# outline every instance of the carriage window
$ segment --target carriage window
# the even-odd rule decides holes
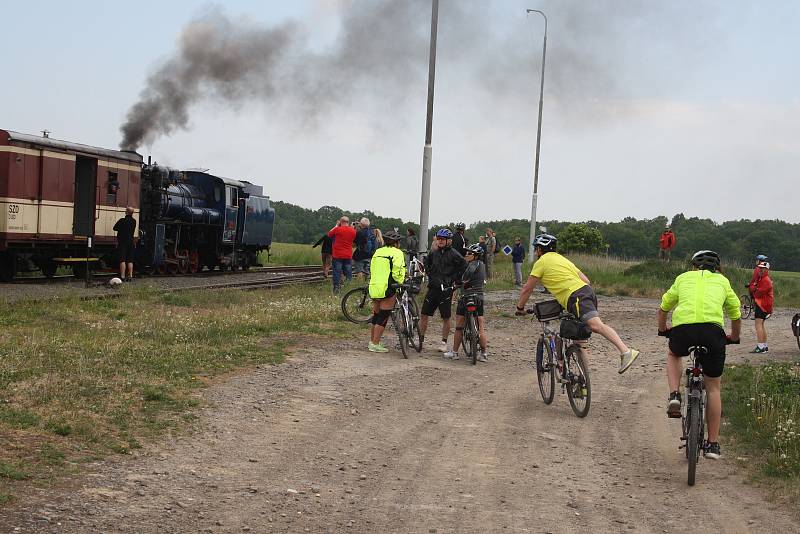
[[[221,194],[220,187],[216,186],[214,188],[214,198],[215,202],[219,202],[221,199]]]
[[[237,192],[236,188],[232,187],[226,187],[226,204],[231,207],[238,207],[238,199]]]
[[[110,171],[108,172],[107,195],[107,204],[111,205],[115,205],[117,201],[117,194],[119,187],[118,173]]]

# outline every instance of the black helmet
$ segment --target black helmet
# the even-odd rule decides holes
[[[439,238],[452,239],[453,235],[452,231],[450,229],[446,228],[442,228],[436,232],[436,237]]]
[[[478,257],[479,257],[483,256],[484,252],[483,248],[478,244],[476,242],[475,244],[469,245],[466,249],[466,254],[472,254]]]
[[[403,237],[397,232],[393,230],[389,230],[385,232],[384,231],[383,236],[384,241],[386,244],[399,242]]]
[[[555,236],[548,234],[541,234],[536,237],[532,243],[532,247],[541,247],[545,252],[552,251],[556,250],[557,243],[557,239]]]
[[[459,230],[464,230],[466,227],[465,223],[461,222],[458,222],[455,226],[456,229]]]
[[[692,257],[691,261],[692,265],[702,270],[716,271],[720,265],[720,258],[718,253],[710,250],[702,250],[695,253]]]

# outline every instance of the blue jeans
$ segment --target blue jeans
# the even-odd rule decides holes
[[[338,259],[334,258],[332,263],[333,269],[333,274],[332,279],[334,291],[338,291],[342,284],[340,281],[343,270],[348,281],[352,279],[352,259]]]

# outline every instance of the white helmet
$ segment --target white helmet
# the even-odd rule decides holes
[[[113,278],[111,278],[108,282],[109,287],[115,287],[119,286],[123,284],[123,282],[120,278],[116,277]]]

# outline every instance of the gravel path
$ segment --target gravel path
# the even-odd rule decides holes
[[[455,532],[800,532],[798,518],[768,502],[760,490],[747,485],[732,453],[715,462],[701,459],[696,487],[687,488],[685,458],[677,448],[680,424],[664,417],[664,341],[654,335],[656,300],[601,297],[601,314],[644,354],[628,374],[617,375],[618,360],[611,345],[598,339],[591,340],[592,408],[587,419],[574,418],[564,394],[557,394],[552,406],[542,404],[529,360],[538,326],[527,320],[498,316],[498,312],[513,311],[512,293],[494,294],[488,304],[492,362],[476,366],[444,360],[431,348],[404,361],[397,351],[378,355],[365,351],[366,337],[348,340],[305,340],[284,365],[254,368],[227,378],[205,391],[209,403],[196,434],[168,440],[130,457],[120,457],[91,466],[89,473],[63,483],[62,488],[35,490],[15,508],[0,511],[0,528],[13,532]],[[793,337],[776,331],[790,312],[779,312],[771,341],[772,357],[797,358]],[[741,361],[755,337],[749,322],[742,346],[732,348],[731,361]]]

